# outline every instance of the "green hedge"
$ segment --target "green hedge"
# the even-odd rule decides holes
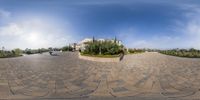
[[[145,49],[128,49],[128,52],[131,54],[137,53],[141,53],[145,52]]]
[[[22,52],[29,55],[30,54],[34,54],[48,52],[50,50],[48,49],[43,48],[37,49],[28,49],[28,48]]]
[[[15,50],[8,51],[4,51],[0,50],[0,58],[4,58],[13,57],[22,56],[22,50],[18,49],[13,49]]]
[[[85,54],[81,53],[82,57],[83,56],[95,57],[104,58],[115,58],[121,56],[119,55],[97,55]]]
[[[176,56],[183,57],[196,58],[200,58],[200,50],[195,49],[191,48],[192,49],[179,49],[165,50],[160,51],[160,53],[168,55]]]
[[[62,51],[73,51],[73,47],[69,46],[64,46],[63,48],[62,46]]]
[[[95,41],[91,42],[88,42],[86,48],[85,46],[85,50],[81,53],[85,54],[96,55],[117,55],[121,53],[123,49],[123,46],[122,45],[118,45],[118,44],[111,41]]]

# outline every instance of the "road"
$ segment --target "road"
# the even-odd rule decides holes
[[[39,54],[13,58],[0,59],[0,99],[23,100],[45,100],[49,99],[54,100],[61,100],[65,99],[76,100],[142,100],[200,100],[200,59],[186,58],[174,57],[152,52],[153,53],[146,53],[130,55],[126,55],[124,59],[120,62],[104,63],[100,62],[96,62],[79,59],[77,53],[69,52],[60,53],[56,56],[51,56],[48,54]]]

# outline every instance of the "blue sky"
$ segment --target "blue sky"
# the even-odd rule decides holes
[[[9,49],[16,48],[18,47],[23,49],[28,48],[55,47],[61,47],[72,42],[77,42],[85,38],[90,38],[94,36],[97,38],[114,38],[115,36],[123,42],[126,47],[135,48],[157,48],[161,49],[178,48],[195,48],[200,49],[200,1],[196,0],[0,0],[0,46],[4,46]]]

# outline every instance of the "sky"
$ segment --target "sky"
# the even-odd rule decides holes
[[[161,49],[184,48],[193,48],[200,49],[200,0],[0,0],[0,47],[4,46],[7,49],[22,48],[20,49],[30,48],[34,49],[37,48],[60,47],[67,45],[70,43],[78,42],[85,38],[102,38],[111,39],[115,37],[122,41],[125,46],[129,48],[152,48]]]

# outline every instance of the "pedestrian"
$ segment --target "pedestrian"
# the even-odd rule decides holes
[[[121,50],[120,57],[119,61],[120,59],[120,61],[123,60],[124,56],[124,52],[125,51]]]
[[[51,51],[49,51],[49,53],[51,56],[53,52]]]

